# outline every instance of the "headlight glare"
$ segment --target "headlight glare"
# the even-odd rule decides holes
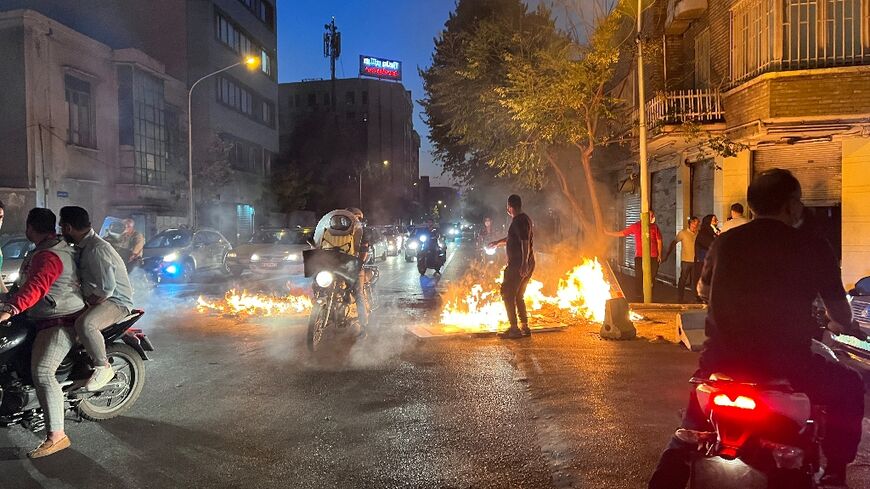
[[[252,254],[250,259],[255,262],[260,260],[260,256],[258,254],[254,253],[255,254]]]
[[[319,287],[326,288],[332,285],[334,281],[334,277],[332,273],[327,271],[320,271],[315,277],[315,282]]]
[[[177,260],[179,256],[178,253],[174,252],[169,254],[168,254],[163,257],[163,262],[172,262]]]
[[[7,275],[6,280],[6,281],[11,283],[16,281],[19,277],[19,272],[15,271]]]

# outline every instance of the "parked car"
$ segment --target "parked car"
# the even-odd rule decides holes
[[[3,257],[2,270],[0,270],[0,275],[4,284],[7,288],[13,284],[18,279],[20,266],[27,254],[36,247],[23,235],[15,235],[5,239],[0,247]]]
[[[227,259],[228,268],[234,276],[239,276],[246,271],[261,273],[275,272],[296,273],[302,274],[303,270],[302,252],[310,247],[308,243],[313,237],[313,229],[307,228],[289,228],[272,227],[259,229],[247,243],[238,246],[228,254]]]
[[[369,260],[372,262],[379,260],[386,260],[388,246],[387,241],[382,233],[376,228],[370,227],[365,229],[365,232],[368,238],[371,248],[369,252]]]
[[[209,229],[199,229],[195,231],[183,229],[168,229],[156,235],[144,245],[144,268],[156,281],[173,280],[185,282],[189,281],[195,273],[203,271],[216,271],[228,273],[227,262],[227,255],[233,249],[228,240],[217,231]]]

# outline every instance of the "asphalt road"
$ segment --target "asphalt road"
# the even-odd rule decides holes
[[[191,305],[199,293],[218,295],[234,284],[251,289],[280,289],[287,280],[243,277],[241,284],[208,276],[191,286],[171,286],[154,293],[146,303],[147,316],[140,322],[156,346],[141,399],[128,415],[101,423],[68,421],[67,428],[73,447],[46,459],[31,461],[25,455],[40,439],[20,427],[0,430],[0,487],[5,488],[520,488],[572,487],[576,488],[641,488],[677,422],[697,356],[673,344],[637,340],[626,342],[603,341],[590,327],[572,327],[562,332],[537,334],[531,339],[507,341],[490,336],[419,339],[405,332],[406,326],[432,319],[439,309],[440,293],[464,272],[465,256],[458,252],[440,280],[418,276],[414,264],[393,257],[381,266],[381,305],[372,335],[358,343],[341,337],[330,349],[312,357],[304,347],[305,317],[231,319],[197,313]],[[852,472],[852,488],[868,487],[866,466],[870,460],[870,443],[866,442],[858,465]]]

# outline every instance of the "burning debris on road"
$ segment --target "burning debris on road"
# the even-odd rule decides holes
[[[273,316],[295,314],[306,314],[312,308],[311,298],[305,294],[289,294],[284,296],[264,294],[257,294],[249,293],[245,290],[240,291],[233,289],[226,293],[222,300],[210,301],[201,296],[197,299],[197,310],[201,313],[211,312],[219,314],[240,316],[253,315],[266,317]]]

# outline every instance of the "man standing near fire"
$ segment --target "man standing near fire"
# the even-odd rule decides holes
[[[525,291],[535,267],[533,240],[533,223],[529,216],[522,211],[522,201],[519,195],[513,194],[508,197],[507,204],[507,213],[513,218],[506,237],[488,244],[491,248],[506,245],[508,263],[505,269],[501,292],[507,311],[510,327],[507,331],[499,334],[500,338],[511,339],[531,336],[528,319],[528,315],[524,299]],[[518,327],[518,315],[522,330]]]

